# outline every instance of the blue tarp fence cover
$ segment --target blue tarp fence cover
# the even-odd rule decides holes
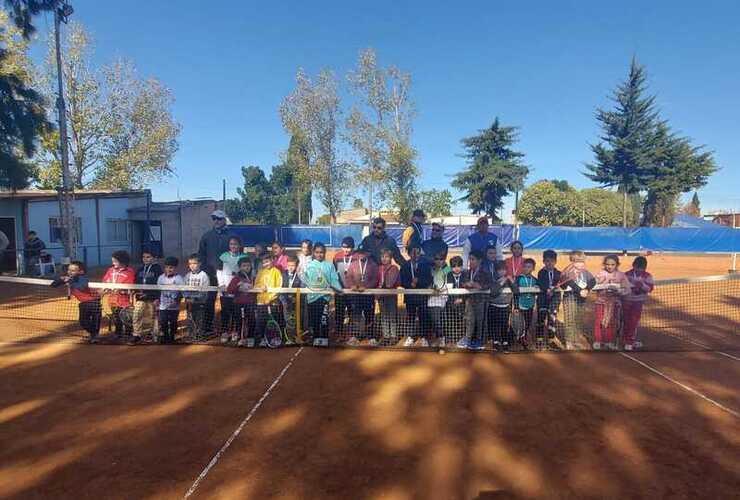
[[[519,238],[528,249],[541,249],[599,251],[634,251],[649,250],[654,251],[698,253],[707,252],[725,253],[740,252],[740,230],[713,224],[709,226],[693,227],[646,228],[595,227],[561,227],[519,226],[518,231]],[[331,247],[340,247],[342,238],[351,235],[358,246],[367,227],[360,224],[338,224],[323,226],[301,225],[233,225],[230,229],[241,237],[245,245],[251,246],[259,242],[280,241],[287,246],[299,246],[302,240],[321,241]],[[469,235],[476,230],[474,226],[446,226],[443,237],[450,247],[461,247]],[[514,238],[515,228],[510,225],[490,226],[490,231],[497,235],[503,246],[508,246]],[[400,247],[404,226],[387,226],[387,233],[397,241]],[[424,239],[431,237],[431,224],[424,227]]]

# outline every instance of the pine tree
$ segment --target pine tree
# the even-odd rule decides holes
[[[602,131],[599,144],[590,145],[595,157],[594,163],[586,164],[588,178],[606,187],[617,187],[623,197],[623,226],[627,227],[628,201],[629,196],[644,189],[654,162],[657,145],[656,134],[656,127],[659,123],[654,96],[645,96],[647,76],[644,67],[632,58],[628,79],[619,85],[611,97],[616,107],[612,110],[597,109],[596,116]]]
[[[495,220],[500,220],[496,212],[503,207],[503,199],[512,193],[521,190],[529,170],[522,162],[524,154],[512,149],[518,138],[518,127],[502,126],[497,116],[490,128],[479,131],[478,135],[462,139],[462,143],[465,150],[463,157],[467,159],[467,168],[456,174],[452,182],[453,187],[465,193],[461,200],[467,201],[470,208],[476,214],[483,213]]]

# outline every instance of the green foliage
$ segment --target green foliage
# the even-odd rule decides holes
[[[467,168],[455,176],[451,186],[465,193],[461,199],[466,201],[473,212],[477,214],[483,213],[495,220],[500,220],[495,213],[503,207],[503,199],[510,194],[521,189],[529,170],[522,162],[524,154],[512,149],[518,138],[518,127],[501,126],[498,116],[490,127],[481,131],[477,136],[465,138],[461,141],[465,150],[463,157],[467,159]]]
[[[391,145],[389,157],[388,180],[384,196],[397,213],[400,221],[410,221],[411,214],[415,208],[417,192],[416,181],[417,169],[413,162],[415,151],[405,142],[396,142]]]
[[[582,204],[578,192],[565,181],[553,181],[543,180],[535,183],[526,189],[523,193],[519,203],[518,218],[522,223],[527,224],[546,226],[565,226],[580,225],[582,218]]]
[[[227,200],[226,211],[232,222],[239,223],[262,224],[273,224],[276,220],[274,209],[274,202],[272,186],[262,169],[257,166],[248,166],[241,169],[244,182],[243,187],[237,188],[238,199]]]
[[[417,196],[417,207],[422,209],[428,217],[437,217],[450,216],[453,199],[452,195],[449,190],[446,189],[442,190],[432,189],[425,191],[420,191]]]
[[[698,193],[694,192],[692,197],[690,201],[681,209],[682,213],[696,217],[701,217],[700,201],[698,197]]]
[[[275,216],[275,222],[281,224],[294,224],[299,222],[298,211],[299,203],[301,207],[301,223],[309,223],[311,215],[311,193],[310,189],[306,191],[299,191],[297,185],[297,177],[293,165],[287,161],[273,167],[270,177],[270,188],[272,195],[272,210]]]
[[[586,165],[587,171],[585,175],[593,181],[606,187],[618,187],[623,194],[623,225],[627,225],[627,201],[628,195],[644,190],[654,163],[655,150],[658,145],[656,134],[656,128],[659,122],[658,113],[655,108],[655,96],[645,96],[647,75],[644,68],[633,58],[627,80],[619,85],[611,96],[616,108],[612,110],[597,109],[596,116],[601,128],[600,142],[590,146],[595,156],[595,161]]]
[[[316,223],[319,225],[328,225],[332,223],[332,219],[330,214],[323,214],[317,218]]]
[[[42,7],[33,2],[30,6],[25,2],[5,0],[5,4],[11,9],[14,21],[18,27],[11,23],[6,12],[0,9],[0,188],[17,189],[27,187],[35,168],[29,161],[37,151],[39,131],[51,130],[51,125],[46,119],[43,107],[45,103],[42,95],[30,87],[30,64],[27,53],[28,45],[27,38],[33,31],[31,17]]]
[[[580,191],[579,195],[582,205],[582,212],[585,216],[585,226],[617,226],[621,225],[623,216],[623,198],[622,193],[598,188],[585,189]],[[633,216],[631,205],[627,204],[627,215],[629,221]]]
[[[352,209],[360,209],[364,208],[364,203],[362,199],[360,198],[354,198],[354,199],[351,206]]]

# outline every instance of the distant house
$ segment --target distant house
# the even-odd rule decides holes
[[[109,264],[112,251],[125,250],[135,254],[145,236],[145,225],[131,224],[128,213],[130,208],[145,207],[151,200],[150,190],[127,191],[81,190],[75,192],[74,210],[77,221],[77,257],[91,267]],[[56,261],[60,261],[64,252],[61,239],[60,208],[58,193],[52,190],[20,190],[13,192],[0,190],[0,228],[10,241],[2,262],[2,269],[7,272],[15,270],[22,258],[23,242],[28,231],[33,229],[46,244],[47,251]]]
[[[399,223],[398,217],[395,213],[388,211],[373,211],[373,217],[370,217],[368,209],[364,208],[354,208],[340,211],[337,215],[336,224],[369,224],[371,218],[381,217],[390,225]]]
[[[724,226],[740,228],[740,213],[715,213],[704,215],[704,219],[710,219],[713,223],[722,225]]]

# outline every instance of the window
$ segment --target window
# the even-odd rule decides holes
[[[107,238],[108,242],[129,242],[130,240],[129,221],[125,219],[107,219]]]
[[[61,219],[58,217],[51,217],[49,220],[49,242],[62,244],[62,230]],[[76,242],[79,244],[82,243],[82,223],[80,217],[75,217]]]

